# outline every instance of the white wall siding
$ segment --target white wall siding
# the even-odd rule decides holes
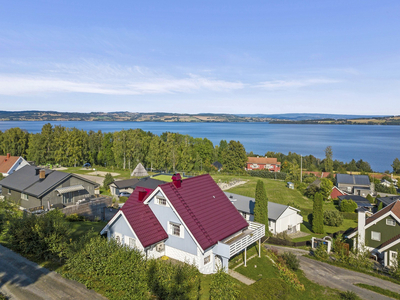
[[[199,257],[190,253],[165,245],[165,255],[171,258],[184,262],[191,264],[195,264],[197,268],[198,266],[199,268]]]
[[[205,274],[210,274],[214,273],[214,269],[215,259],[212,249],[211,249],[203,254],[201,253],[200,249],[198,249],[199,265],[199,269],[200,273]],[[210,261],[206,264],[204,264],[204,259],[208,256],[210,256]]]

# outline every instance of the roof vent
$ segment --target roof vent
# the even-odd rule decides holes
[[[231,195],[228,197],[233,199],[233,196]]]
[[[181,187],[182,179],[180,174],[178,173],[177,173],[172,176],[173,184],[174,184],[176,188],[180,188]]]

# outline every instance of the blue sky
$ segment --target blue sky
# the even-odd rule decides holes
[[[0,10],[0,94],[1,110],[8,110],[109,111],[201,113],[326,113],[400,115],[400,1],[198,1],[76,1],[36,0],[32,1],[3,1]]]

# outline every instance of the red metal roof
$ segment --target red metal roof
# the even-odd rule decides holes
[[[167,234],[148,205],[146,205],[142,202],[151,194],[152,190],[148,189],[140,188],[136,188],[129,198],[123,206],[122,211],[141,243],[145,248],[156,243],[168,238]],[[138,201],[139,197],[139,191],[143,190],[147,192],[147,193],[143,201]]]
[[[181,188],[176,188],[173,183],[166,183],[159,186],[162,190],[197,241],[204,250],[222,240],[247,227],[249,225],[236,209],[224,193],[215,182],[210,175],[207,174],[182,180]]]

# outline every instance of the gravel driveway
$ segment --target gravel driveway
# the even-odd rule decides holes
[[[365,274],[334,266],[302,256],[303,255],[309,252],[305,250],[283,247],[272,245],[266,245],[265,248],[274,248],[281,252],[288,251],[297,255],[300,261],[300,267],[304,272],[307,278],[321,285],[344,291],[350,290],[358,294],[363,299],[393,299],[356,286],[355,283],[362,283],[376,286],[393,291],[393,292],[400,293],[400,285]]]
[[[66,279],[57,273],[53,272],[41,267],[8,249],[0,245],[0,292],[12,299],[24,300],[51,299],[83,299],[104,300],[106,298],[88,289],[83,285],[74,281]]]

